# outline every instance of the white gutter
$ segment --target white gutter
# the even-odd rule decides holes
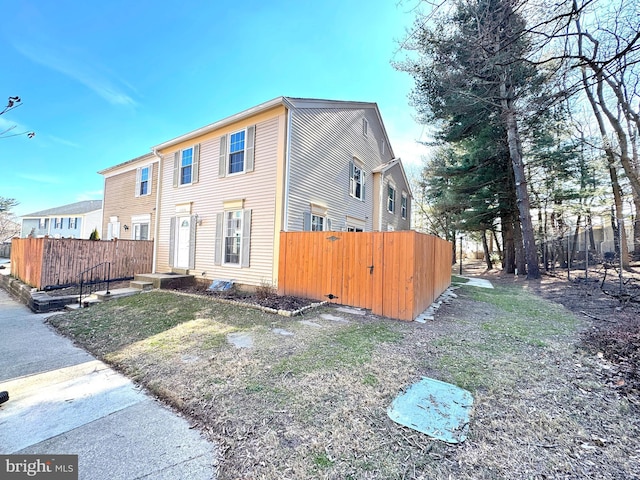
[[[153,147],[152,151],[153,155],[158,159],[157,190],[156,198],[155,217],[155,222],[154,229],[152,269],[152,273],[156,273],[157,269],[157,255],[158,243],[159,229],[160,207],[161,190],[162,180],[162,157],[157,153],[157,149]]]

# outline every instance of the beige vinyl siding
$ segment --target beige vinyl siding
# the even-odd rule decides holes
[[[170,272],[169,258],[170,219],[175,216],[176,205],[191,203],[191,215],[197,214],[201,223],[196,228],[195,267],[189,272],[201,278],[214,279],[231,279],[244,284],[259,285],[263,282],[273,282],[272,273],[274,250],[274,237],[276,194],[276,177],[278,128],[280,123],[276,112],[274,116],[255,124],[249,119],[246,124],[222,131],[219,135],[211,136],[200,144],[199,182],[195,184],[173,187],[173,154],[176,148],[163,152],[162,189],[157,254],[157,272]],[[247,269],[236,266],[214,265],[214,250],[216,230],[216,214],[223,212],[223,201],[244,199],[244,209],[252,209],[250,260],[250,265]],[[255,136],[255,167],[253,172],[218,178],[220,135],[243,128],[250,125],[256,125]]]
[[[325,205],[334,230],[344,229],[346,216],[358,218],[366,221],[366,230],[370,231],[376,228],[373,222],[373,180],[372,169],[391,159],[387,145],[382,155],[382,147],[384,136],[374,108],[306,108],[292,110],[291,143],[289,173],[289,195],[288,214],[284,228],[289,231],[298,231],[303,229],[304,213],[309,211],[311,203]],[[355,156],[362,163],[365,176],[365,197],[364,201],[349,196],[349,163]],[[363,135],[362,119],[367,118],[368,126],[367,136]]]
[[[153,240],[155,221],[155,213],[158,184],[158,162],[153,163],[148,159],[136,164],[127,165],[128,169],[105,177],[102,225],[101,238],[107,239],[109,217],[117,217],[121,225],[121,239],[133,239],[132,216],[149,214],[151,218],[149,228],[149,240]],[[151,194],[137,197],[135,195],[137,167],[150,166]],[[123,225],[128,225],[129,230],[124,232]]]
[[[406,230],[410,229],[411,208],[411,198],[409,194],[410,190],[404,179],[401,169],[400,164],[396,164],[384,173],[383,180],[381,205],[382,219],[382,231],[388,230],[390,224],[395,230]],[[395,185],[396,193],[395,213],[390,213],[387,208],[388,194],[388,186],[390,181]],[[407,193],[407,218],[403,219],[401,213],[401,201],[403,192]]]

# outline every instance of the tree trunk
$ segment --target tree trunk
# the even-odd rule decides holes
[[[622,190],[619,183],[616,167],[615,155],[608,139],[604,120],[594,96],[590,88],[585,68],[583,66],[582,71],[582,81],[585,88],[585,92],[593,111],[598,124],[608,164],[608,168],[613,192],[615,209],[615,216],[619,219],[623,219]],[[619,245],[620,251],[620,257],[622,261],[622,268],[629,269],[628,247],[626,236],[623,231],[622,240]],[[621,223],[624,231],[624,222]]]
[[[501,219],[502,228],[503,256],[502,265],[504,273],[513,274],[515,271],[515,253],[513,233],[513,223],[510,215],[504,215]]]
[[[581,214],[578,214],[575,228],[573,236],[570,257],[572,263],[575,259],[576,252],[578,248],[579,234],[579,229],[581,218]],[[586,246],[585,244],[585,248],[586,250]]]
[[[525,252],[523,244],[523,238],[521,226],[520,221],[517,215],[513,215],[513,229],[514,243],[516,264],[516,268],[518,275],[526,275],[526,268]]]
[[[540,278],[539,262],[535,242],[534,231],[530,213],[530,204],[521,149],[513,98],[512,88],[507,86],[507,77],[503,75],[500,82],[501,105],[507,132],[507,138],[515,181],[517,204],[519,213],[527,272],[527,278],[532,279]]]
[[[487,239],[486,230],[482,230],[482,240],[484,252],[485,260],[487,266],[487,270],[492,270],[493,266],[492,261],[490,257],[491,253],[489,248]]]

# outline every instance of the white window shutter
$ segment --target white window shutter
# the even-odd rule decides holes
[[[247,135],[245,153],[245,171],[250,172],[254,170],[255,142],[255,126],[251,126],[247,128]]]
[[[169,248],[169,266],[172,267],[174,266],[175,250],[175,245],[176,223],[176,217],[171,217],[170,222]]]
[[[362,184],[361,186],[362,200],[365,200],[366,186],[366,176],[364,172],[361,172],[361,180]]]
[[[250,267],[250,249],[251,227],[251,209],[247,209],[243,211],[243,223],[242,227],[243,229],[241,243],[241,267]]]
[[[349,161],[349,192],[351,196],[355,195],[354,174],[354,165],[353,161]]]
[[[153,164],[149,164],[148,167],[148,185],[147,194],[151,196],[152,188],[153,168]]]
[[[226,134],[220,137],[219,161],[219,170],[218,177],[226,177],[227,160],[226,162],[227,156],[227,139]]]
[[[140,195],[141,174],[141,168],[137,168],[136,172],[135,191],[135,197],[139,197]]]
[[[332,223],[330,218],[326,218],[326,231],[332,231]]]
[[[303,231],[311,231],[311,212],[304,212],[303,215]]]

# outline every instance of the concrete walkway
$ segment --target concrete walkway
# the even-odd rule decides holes
[[[216,447],[206,440],[182,418],[134,386],[130,381],[53,331],[44,321],[49,314],[35,315],[27,308],[11,299],[5,291],[0,288],[0,391],[9,391],[10,400],[0,406],[0,454],[78,454],[79,478],[88,480],[117,479],[215,479]]]

